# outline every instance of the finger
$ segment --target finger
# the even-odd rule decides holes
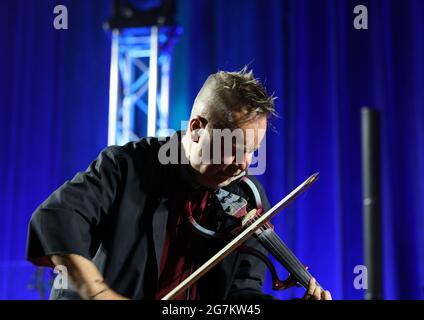
[[[306,291],[304,296],[303,299],[308,300],[310,300],[312,296],[316,286],[314,278],[311,278],[309,281],[307,291]]]
[[[327,290],[323,291],[322,292],[322,299],[327,300],[332,300],[332,298],[331,293]]]
[[[316,282],[314,278],[311,278],[309,282],[309,284],[308,289],[306,294],[311,295],[313,295],[313,293],[315,290],[316,286]]]
[[[312,299],[315,300],[321,300],[321,297],[322,291],[321,287],[317,286],[316,287],[313,293]]]

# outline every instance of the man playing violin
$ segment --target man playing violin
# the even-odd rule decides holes
[[[34,212],[29,225],[27,257],[32,263],[41,266],[65,266],[70,279],[68,288],[52,288],[50,299],[82,299],[103,300],[136,299],[160,299],[188,276],[211,256],[218,251],[237,229],[240,220],[226,213],[223,206],[228,205],[228,195],[235,195],[250,208],[256,207],[255,200],[241,185],[242,176],[248,177],[258,192],[262,208],[265,212],[270,208],[264,189],[254,177],[246,174],[254,153],[264,140],[268,117],[275,113],[273,99],[258,80],[245,68],[238,72],[220,72],[210,75],[195,98],[187,130],[164,139],[148,137],[122,146],[112,146],[104,149],[85,171],[77,173],[73,179],[66,182],[54,192]],[[234,251],[197,282],[175,298],[194,300],[215,299],[219,300],[274,299],[271,295],[264,294],[262,288],[266,267],[262,260],[248,252]],[[329,300],[332,296],[311,279],[304,299]],[[236,142],[222,148],[221,137],[213,133],[222,129],[238,132]],[[253,237],[246,241],[246,245],[265,255],[268,251]],[[166,161],[176,151],[178,161]],[[227,196],[219,198],[219,190],[225,190]]]

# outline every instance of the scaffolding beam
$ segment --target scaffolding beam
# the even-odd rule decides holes
[[[176,41],[182,32],[181,27],[157,26],[117,29],[112,29],[112,37],[110,79],[108,145],[122,145],[128,142],[133,141],[145,136],[165,136],[169,131],[169,106],[170,76],[172,57],[172,50]]]

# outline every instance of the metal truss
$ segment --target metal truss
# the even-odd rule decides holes
[[[173,45],[182,31],[180,27],[164,27],[153,26],[149,27],[118,29],[112,29],[112,43],[109,102],[109,120],[108,145],[121,145],[144,136],[162,136],[167,135],[169,122],[169,102],[170,70]]]

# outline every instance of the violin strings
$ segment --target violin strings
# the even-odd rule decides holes
[[[285,244],[278,237],[272,230],[269,230],[266,240],[269,244],[274,250],[277,254],[277,260],[283,263],[284,261],[287,265],[287,269],[291,272],[301,277],[301,282],[303,281],[302,285],[307,287],[309,281],[312,276],[310,274],[303,265]]]
[[[308,287],[308,283],[312,276],[308,271],[303,265],[291,251],[274,232],[273,230],[266,225],[260,227],[261,232],[258,237],[271,252],[275,254],[275,258],[292,274],[296,274],[300,279],[298,279],[301,284],[306,288]],[[256,216],[247,223],[250,224],[258,218]]]
[[[312,277],[308,271],[292,252],[271,229],[270,235],[271,233],[271,240],[272,244],[276,247],[277,251],[282,255],[282,258],[287,257],[289,262],[293,268],[299,272],[303,277],[303,280],[306,281],[305,285],[307,285],[309,281]]]
[[[274,233],[271,229],[270,231],[263,233],[262,237],[259,237],[264,243],[268,250],[270,250],[276,257],[279,262],[283,264],[289,272],[295,274],[302,279],[299,281],[304,282],[301,284],[306,286],[311,276],[300,262],[288,248],[281,241]],[[265,228],[261,228],[263,232],[270,228],[263,227]],[[267,235],[271,234],[271,238]]]
[[[301,267],[295,263],[295,261],[285,249],[286,248],[279,248],[272,240],[265,238],[267,237],[262,237],[262,239],[265,243],[266,247],[274,254],[278,261],[283,264],[290,273],[296,276],[301,284],[305,286],[308,282],[307,277],[304,272],[304,266]]]

